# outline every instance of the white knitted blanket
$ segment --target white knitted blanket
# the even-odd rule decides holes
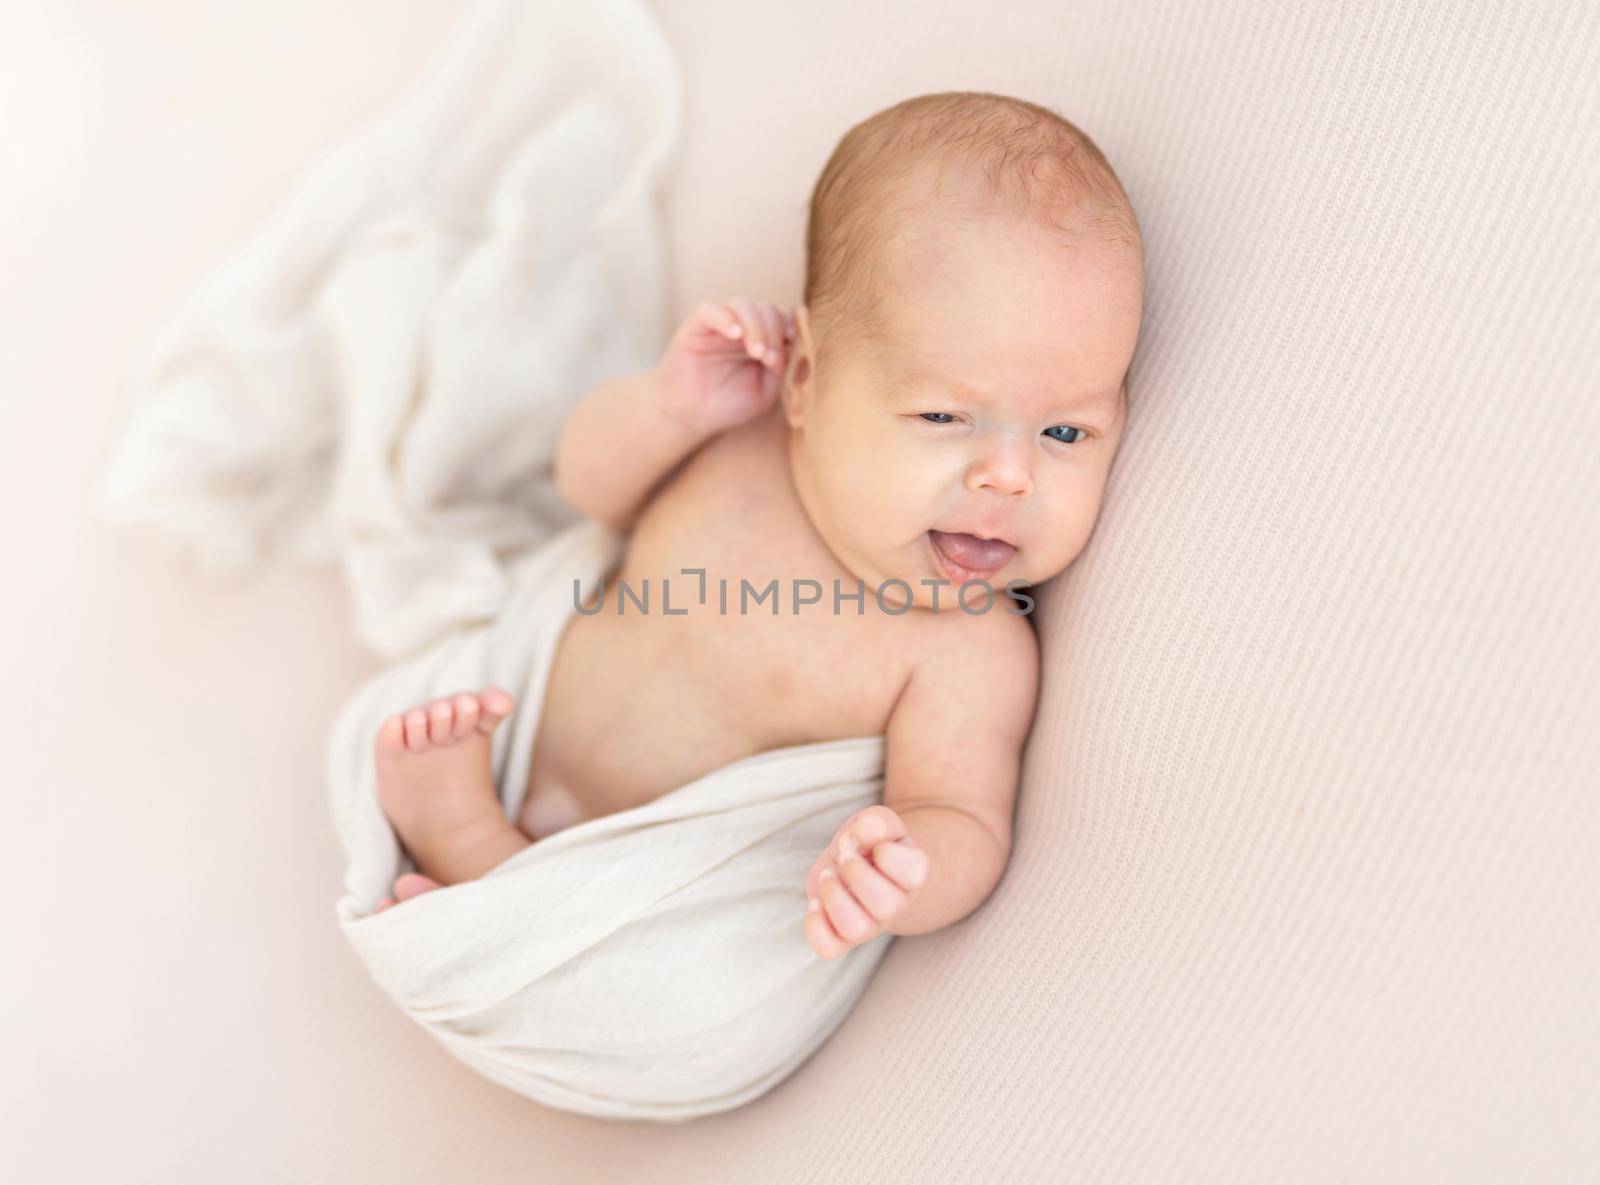
[[[161,335],[141,368],[134,410],[101,492],[101,510],[114,521],[151,526],[196,570],[239,577],[276,558],[344,566],[363,640],[389,658],[411,652],[457,624],[492,617],[507,595],[505,564],[577,517],[554,493],[552,463],[560,427],[570,407],[601,379],[652,364],[665,342],[663,252],[656,188],[677,147],[682,103],[678,61],[643,0],[598,0],[580,5],[498,0],[473,8],[428,74],[390,116],[317,167],[273,226],[209,278]]]

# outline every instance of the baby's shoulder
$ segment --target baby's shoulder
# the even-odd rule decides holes
[[[972,612],[940,603],[939,611],[925,610],[910,658],[911,676],[922,682],[950,688],[953,694],[970,694],[974,689],[1007,686],[1031,702],[1036,692],[1039,662],[1038,638],[1030,617],[1010,598],[998,590],[986,611],[977,612],[981,599],[971,599]]]
[[[922,613],[928,627],[923,631],[926,644],[933,654],[949,657],[986,653],[995,661],[1021,661],[1038,652],[1036,634],[1030,615],[1000,589],[995,589],[992,601],[986,607],[982,597],[971,596],[963,609],[960,602],[952,604],[941,594],[937,612],[926,610]]]
[[[998,821],[1007,819],[1019,756],[1032,726],[1039,689],[1039,655],[1035,632],[1029,616],[1000,609],[985,614],[933,614],[912,662],[910,674],[891,711],[888,728],[889,748],[885,802],[926,801],[937,794],[988,803]]]
[[[785,492],[786,460],[780,438],[765,419],[723,431],[701,445],[683,467],[681,484],[692,488],[697,497],[751,509],[778,501]]]

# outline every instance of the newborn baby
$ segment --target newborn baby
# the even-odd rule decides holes
[[[1112,169],[1086,135],[1051,111],[1010,97],[968,92],[918,96],[851,128],[828,161],[811,195],[804,300],[793,312],[744,298],[696,306],[653,368],[590,391],[565,424],[556,459],[556,487],[576,509],[631,534],[617,573],[567,625],[554,655],[521,817],[508,820],[491,781],[490,735],[514,704],[504,688],[488,687],[412,707],[384,721],[373,749],[381,806],[420,871],[394,883],[397,900],[480,876],[543,837],[575,823],[641,805],[739,759],[779,747],[866,735],[886,738],[882,802],[844,821],[808,873],[806,937],[819,957],[833,958],[881,933],[929,933],[967,916],[989,896],[1009,861],[1019,761],[1037,700],[1038,650],[1025,589],[1064,570],[1089,540],[1126,417],[1126,379],[1141,321],[1144,266],[1138,222]],[[777,603],[739,595],[777,580]],[[648,580],[654,600],[641,612],[637,596]]]

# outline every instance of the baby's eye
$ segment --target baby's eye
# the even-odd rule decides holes
[[[1045,430],[1045,434],[1049,435],[1056,432],[1065,432],[1078,433],[1075,437],[1068,439],[1058,436],[1050,436],[1051,439],[1064,443],[1075,443],[1087,435],[1085,431],[1075,427],[1063,425],[1058,425]]]
[[[919,413],[921,417],[935,423],[946,423],[951,422],[954,418],[951,413]],[[936,419],[933,417],[945,417],[942,419]]]

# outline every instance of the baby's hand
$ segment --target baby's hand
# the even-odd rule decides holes
[[[900,915],[927,880],[930,867],[928,855],[915,845],[898,813],[879,803],[859,812],[842,826],[807,875],[807,894],[810,905],[804,928],[811,947],[823,958],[831,959],[877,936],[894,918]]]
[[[723,303],[701,302],[677,330],[657,366],[659,400],[662,412],[696,433],[708,436],[755,418],[772,406],[780,390],[795,329],[792,316],[774,305],[735,298]]]

